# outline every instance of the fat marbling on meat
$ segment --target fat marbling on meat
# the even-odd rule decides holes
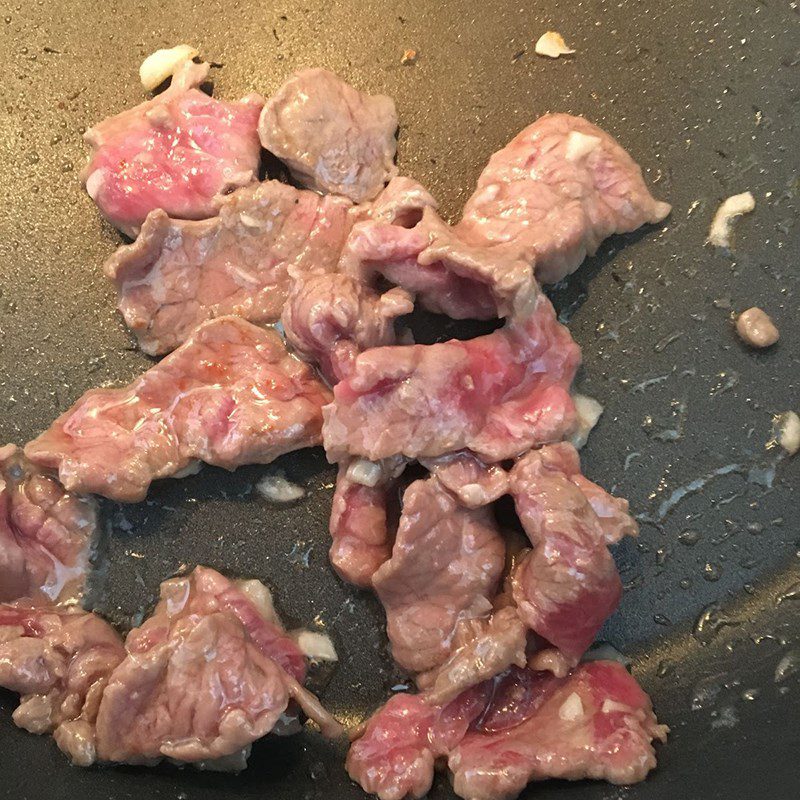
[[[216,215],[219,200],[226,192],[249,183],[257,177],[260,155],[257,124],[263,101],[259,95],[249,95],[238,102],[226,102],[210,97],[197,88],[208,77],[209,65],[186,61],[174,74],[170,86],[161,94],[135,107],[108,118],[89,129],[84,137],[91,150],[89,161],[81,175],[87,191],[107,219],[127,235],[135,236],[150,211],[161,208],[172,218],[201,219]]]
[[[517,462],[510,474],[510,488],[520,520],[534,548],[517,564],[512,578],[514,599],[521,617],[531,629],[548,641],[575,663],[591,643],[604,622],[616,608],[622,592],[620,579],[607,545],[626,534],[635,534],[637,527],[623,505],[581,475],[577,451],[571,444],[560,443],[533,450]]]
[[[360,203],[374,198],[388,180],[398,173],[394,163],[398,122],[394,101],[385,95],[371,96],[358,91],[327,69],[314,68],[300,71],[288,80],[265,104],[259,122],[259,134],[263,147],[285,162],[296,180],[306,187],[322,192],[340,194]]]
[[[273,323],[279,319],[293,280],[307,273],[333,271],[351,226],[350,203],[341,197],[325,197],[272,180],[235,190],[221,201],[218,216],[202,221],[173,220],[162,209],[150,212],[135,243],[119,248],[104,264],[105,273],[114,283],[119,294],[119,308],[129,328],[136,334],[141,348],[150,355],[166,354],[184,342],[200,322],[232,313],[255,323]]]
[[[235,583],[210,568],[198,567],[189,576],[163,582],[160,601],[152,616],[140,627],[130,631],[125,643],[127,656],[109,678],[97,716],[97,753],[100,760],[143,764],[162,757],[235,769],[244,767],[251,743],[270,732],[295,703],[329,735],[338,735],[342,729],[301,684],[305,674],[305,659],[295,642],[285,632],[271,608],[255,602],[252,588]]]
[[[530,309],[499,331],[475,339],[434,344],[375,348],[356,357],[351,375],[334,387],[334,402],[325,409],[324,442],[329,460],[336,461],[359,456],[375,461],[392,456],[432,457],[467,448],[489,464],[517,456],[536,445],[561,440],[575,425],[575,408],[568,389],[580,361],[580,351],[564,326],[559,324],[550,303],[541,293],[532,300]]]
[[[622,666],[615,662],[597,661],[580,665],[562,679],[548,673],[514,667],[442,704],[431,703],[425,695],[396,694],[370,718],[348,752],[346,766],[351,778],[383,800],[423,797],[432,787],[435,759],[446,757],[455,793],[466,800],[510,800],[518,795],[530,781],[551,778],[576,780],[585,778],[604,779],[617,784],[641,781],[656,764],[652,740],[665,740],[667,728],[657,723],[649,698]]]
[[[277,332],[264,330],[236,317],[221,317],[203,324],[182,346],[126,387],[93,389],[85,393],[72,408],[60,416],[50,428],[26,446],[27,458],[42,467],[57,469],[62,483],[69,491],[93,492],[120,501],[133,502],[143,499],[152,480],[174,475],[199,460],[230,470],[247,463],[268,463],[284,453],[321,442],[322,406],[330,400],[330,393],[309,367],[289,354]]]
[[[469,509],[461,506],[434,476],[411,484],[404,493],[401,517],[390,559],[380,566],[372,577],[372,584],[386,611],[388,635],[394,660],[404,668],[417,672],[431,669],[447,659],[457,626],[461,620],[484,616],[491,610],[491,600],[497,588],[505,560],[505,548],[503,539],[489,510],[485,508]]]
[[[122,640],[114,630],[98,616],[75,607],[69,609],[35,604],[27,599],[0,605],[0,686],[20,694],[20,704],[13,714],[14,723],[35,734],[52,733],[59,748],[80,766],[88,766],[96,760],[95,723],[102,694],[110,674],[125,656]]]
[[[89,556],[97,528],[97,510],[95,502],[90,498],[66,492],[56,479],[31,464],[15,445],[0,446],[0,603],[24,597],[44,601],[63,602],[75,600],[81,594],[88,566]]]

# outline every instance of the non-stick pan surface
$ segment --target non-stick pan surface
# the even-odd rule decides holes
[[[0,15],[0,185],[5,202],[0,219],[0,440],[25,443],[89,387],[130,379],[148,367],[114,310],[114,296],[99,267],[119,241],[78,186],[77,172],[86,154],[80,136],[87,126],[142,99],[135,71],[144,54],[187,40],[223,67],[213,72],[218,95],[231,98],[256,90],[268,96],[295,67],[325,65],[364,88],[393,95],[401,112],[400,169],[430,187],[449,216],[456,216],[489,154],[544,111],[581,113],[618,137],[643,166],[656,194],[675,205],[665,226],[610,241],[552,296],[585,353],[581,389],[603,401],[607,410],[583,455],[587,475],[628,498],[644,519],[640,540],[622,543],[616,554],[627,592],[604,637],[635,660],[633,668],[672,731],[655,775],[630,790],[591,783],[530,786],[525,796],[545,798],[720,798],[789,800],[800,796],[800,533],[792,489],[797,486],[800,464],[767,449],[772,414],[799,406],[800,227],[798,216],[800,65],[798,4],[782,0],[704,0],[585,2],[354,2],[214,0],[11,0]],[[251,488],[264,468],[245,468],[232,475],[208,467],[195,477],[159,483],[138,506],[103,505],[108,531],[90,599],[96,609],[126,628],[154,601],[159,581],[196,562],[267,580],[289,622],[326,626],[342,658],[332,676],[317,676],[324,701],[343,721],[360,721],[402,680],[387,657],[382,614],[374,599],[343,585],[327,567],[327,522],[334,472],[317,449],[281,458],[287,476],[307,487],[308,498],[292,508],[271,508]],[[18,800],[103,799],[362,798],[343,770],[343,751],[307,733],[289,740],[257,743],[248,771],[235,777],[171,768],[72,769],[50,740],[16,730],[9,717],[17,698],[0,693],[0,796]],[[732,256],[703,246],[710,218],[722,197],[751,189],[757,210],[739,222]],[[732,333],[731,313],[754,305],[765,307],[781,328],[781,342],[765,354],[746,350]],[[533,42],[550,28],[561,32],[578,53],[556,62],[534,56]],[[414,324],[421,341],[470,334],[470,327],[425,317]],[[431,797],[453,797],[445,779],[439,778]],[[400,66],[406,48],[419,52],[416,66]]]

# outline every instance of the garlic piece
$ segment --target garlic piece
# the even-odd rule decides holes
[[[738,316],[736,323],[736,330],[741,339],[752,347],[765,348],[775,344],[779,338],[779,331],[769,316],[760,307],[752,307]]]
[[[185,44],[166,49],[159,49],[147,57],[142,63],[139,69],[140,80],[145,90],[151,91],[174,74],[178,67],[185,62],[199,55],[199,50],[189,45]]]
[[[299,647],[307,658],[318,661],[329,661],[333,662],[338,661],[338,656],[330,637],[325,634],[306,630],[302,630],[294,634],[295,639]]]
[[[795,455],[800,449],[800,416],[793,411],[787,411],[777,416],[774,421],[775,441],[790,455]]]
[[[267,500],[274,503],[288,503],[301,499],[306,493],[304,488],[287,480],[285,476],[280,472],[276,472],[265,475],[256,485],[256,490]]]
[[[755,207],[755,199],[750,191],[727,198],[719,207],[713,219],[709,232],[707,242],[715,246],[729,249],[734,218],[753,211]]]
[[[570,441],[576,449],[581,449],[587,442],[590,432],[596,425],[605,408],[596,400],[583,394],[574,394],[573,399],[577,413],[578,427],[571,437]]]
[[[575,721],[584,715],[584,709],[580,696],[576,692],[572,692],[566,699],[559,709],[559,718],[565,721]]]
[[[557,58],[562,55],[570,55],[575,53],[575,50],[567,48],[564,38],[558,32],[552,31],[548,31],[539,38],[535,46],[535,53],[539,55],[551,58]]]

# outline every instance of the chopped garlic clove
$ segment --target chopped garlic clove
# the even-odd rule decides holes
[[[714,217],[710,228],[707,241],[714,246],[729,249],[734,218],[753,211],[755,207],[755,200],[752,193],[748,191],[728,198],[721,204]]]
[[[573,163],[581,160],[598,147],[602,140],[598,137],[587,135],[577,131],[573,131],[569,133],[566,142],[566,151],[565,156],[566,160]]]
[[[262,479],[258,481],[255,488],[266,500],[275,503],[286,503],[293,502],[300,499],[305,496],[305,489],[299,485],[289,482],[282,473],[278,472],[265,475]]]
[[[325,634],[304,630],[302,630],[294,634],[296,642],[307,658],[318,661],[338,661],[338,656],[330,637]]]
[[[142,63],[139,70],[140,79],[145,90],[151,91],[173,75],[179,66],[199,55],[199,51],[193,47],[185,44],[166,49],[159,49],[146,58]]]
[[[596,400],[583,394],[574,394],[573,399],[577,413],[578,427],[572,436],[570,440],[573,445],[576,449],[581,449],[587,442],[590,432],[596,425],[605,408]]]
[[[775,417],[774,423],[775,441],[790,455],[795,455],[800,449],[800,416],[793,411],[787,411]]]
[[[736,330],[741,339],[752,347],[765,348],[775,344],[779,338],[779,331],[769,316],[760,307],[753,307],[741,313],[736,321]]]
[[[552,58],[557,58],[562,55],[570,55],[575,53],[575,50],[567,48],[565,41],[560,33],[553,31],[548,31],[540,37],[536,43],[535,48],[536,54]]]
[[[576,692],[572,692],[567,698],[561,706],[559,710],[559,718],[565,721],[574,721],[582,717],[584,713],[583,705],[580,697]]]

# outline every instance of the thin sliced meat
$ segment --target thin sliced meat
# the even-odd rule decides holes
[[[400,454],[409,458],[440,456],[459,449],[469,449],[489,464],[520,455],[533,446],[562,439],[575,425],[574,405],[568,390],[580,360],[580,351],[566,329],[557,322],[553,308],[543,294],[538,296],[527,314],[492,334],[467,341],[454,341],[438,344],[375,348],[357,357],[351,375],[334,387],[334,402],[325,409],[324,442],[329,460],[337,462],[357,455],[375,461]]]
[[[480,319],[509,316],[535,289],[530,266],[513,247],[489,247],[465,242],[456,231],[438,217],[433,207],[426,207],[414,227],[402,227],[381,218],[364,220],[355,224],[342,254],[342,269],[369,281],[377,274],[412,293],[421,305],[432,312],[445,314],[455,319],[473,318]]]
[[[437,707],[426,702],[422,695],[399,694],[394,696],[370,718],[349,749],[346,761],[347,772],[366,792],[377,795],[380,800],[400,800],[424,797],[432,786],[435,759],[445,754],[463,738],[469,726],[485,707],[488,695],[482,686],[463,693],[445,707]]]
[[[267,463],[286,452],[320,443],[321,409],[331,396],[309,367],[288,354],[278,334],[233,317],[222,317],[202,325],[183,345],[125,388],[91,389],[44,433],[26,446],[26,455],[37,465],[58,470],[61,482],[70,491],[94,492],[116,500],[131,502],[143,499],[152,480],[174,475],[198,460],[229,469],[248,463]]]
[[[125,656],[122,640],[108,624],[95,615],[76,608],[67,609],[33,604],[24,600],[9,604],[0,604],[0,686],[20,694],[20,704],[13,714],[14,723],[35,734],[52,733],[58,746],[76,764],[87,767],[96,760],[94,724],[103,691],[110,674]]]
[[[164,210],[151,211],[135,243],[120,247],[104,264],[105,273],[113,281],[119,294],[119,308],[143,351],[152,355],[167,353],[183,343],[202,321],[230,314],[258,323],[278,321],[294,278],[307,273],[333,271],[351,226],[350,202],[341,197],[324,197],[274,181],[268,181],[234,191],[220,202],[218,217],[201,221],[172,220]]]
[[[435,705],[441,705],[453,699],[465,690],[504,672],[512,665],[523,667],[527,664],[526,650],[528,635],[528,630],[513,606],[506,606],[487,618],[470,620],[460,623],[451,652],[446,661],[429,673],[417,678],[418,685],[425,690],[426,701]]]
[[[45,601],[62,602],[73,601],[80,598],[88,568],[89,556],[97,529],[97,510],[95,502],[90,498],[66,492],[57,480],[41,471],[26,459],[18,447],[8,445],[0,448],[0,601],[9,601],[24,597]]]
[[[305,657],[296,642],[287,635],[272,606],[268,590],[260,584],[262,592],[267,592],[267,597],[258,603],[254,600],[255,593],[246,585],[252,582],[234,582],[209,567],[197,566],[189,576],[170,579],[162,582],[160,589],[160,601],[153,613],[143,624],[129,633],[125,644],[130,653],[145,652],[156,643],[167,641],[171,628],[180,618],[189,617],[195,619],[211,613],[230,613],[242,624],[249,638],[265,656],[276,662],[283,670],[300,682],[305,679],[306,669]]]
[[[238,763],[230,757],[243,752],[245,759],[250,743],[270,732],[294,701],[314,715],[326,734],[337,735],[341,728],[299,682],[305,674],[305,662],[296,644],[285,633],[270,608],[260,608],[243,588],[209,568],[199,567],[189,576],[162,583],[162,598],[152,617],[126,639],[127,657],[113,673],[104,692],[97,718],[97,754],[101,760],[142,764],[163,757],[186,762]]]
[[[331,509],[330,530],[332,541],[329,553],[330,562],[336,571],[344,580],[363,588],[370,587],[375,571],[390,558],[392,546],[387,523],[388,495],[395,484],[394,475],[386,473],[379,465],[345,462],[340,465]],[[359,466],[362,471],[369,470],[368,477],[358,475]]]
[[[521,617],[531,629],[555,646],[575,663],[593,640],[606,618],[615,610],[621,595],[621,583],[613,560],[606,546],[607,534],[603,524],[579,486],[570,479],[578,468],[577,453],[572,445],[561,443],[532,451],[517,463],[511,473],[511,491],[520,520],[534,548],[520,561],[513,574],[513,595]]]
[[[598,661],[579,665],[566,677],[514,667],[464,692],[444,706],[431,702],[427,695],[395,695],[370,718],[348,752],[346,767],[352,779],[382,800],[423,797],[432,785],[435,759],[446,756],[456,794],[468,800],[512,800],[531,781],[548,778],[605,779],[615,783],[631,783],[642,780],[655,763],[653,740],[665,741],[668,728],[657,723],[649,698],[619,663]]]
[[[441,484],[453,493],[464,506],[474,508],[491,504],[508,492],[508,474],[500,465],[484,463],[469,451],[460,451],[435,458],[421,458],[420,463],[439,479]]]
[[[288,342],[301,358],[319,364],[321,370],[330,383],[334,384],[351,373],[356,355],[370,348],[395,344],[394,320],[398,317],[413,311],[413,301],[406,291],[396,288],[380,294],[356,279],[340,273],[308,275],[294,284],[283,312],[282,321]]]
[[[555,283],[572,272],[611,234],[631,232],[644,224],[660,222],[670,213],[670,206],[653,198],[643,181],[641,170],[629,155],[611,136],[583,118],[564,114],[547,114],[523,130],[505,147],[493,155],[478,180],[475,192],[467,202],[455,232],[466,242],[489,247],[513,248],[534,267],[540,283]]]
[[[256,124],[264,101],[259,95],[249,95],[238,102],[225,102],[210,97],[197,88],[208,77],[209,65],[187,61],[176,71],[168,88],[155,98],[105,120],[89,129],[84,137],[91,150],[89,162],[80,174],[87,191],[107,219],[124,233],[135,236],[151,210],[161,209],[172,218],[203,219],[216,215],[219,201],[226,192],[255,180],[261,156]]]
[[[458,623],[462,620],[488,615],[503,567],[505,558],[504,542],[488,509],[468,509],[460,506],[435,477],[412,484],[405,492],[401,517],[391,556],[373,575],[372,584],[386,610],[388,635],[393,657],[400,666],[413,671],[429,670],[447,659]]]
[[[264,105],[258,128],[262,146],[287,164],[294,178],[306,187],[322,192],[344,195],[359,203],[372,199],[397,172],[394,162],[398,121],[394,100],[384,95],[370,96],[358,91],[328,70],[316,68],[302,70],[290,78]]]
[[[640,782],[656,764],[653,740],[665,741],[668,728],[657,723],[649,698],[621,665],[614,662],[597,661],[579,665],[567,678],[559,679],[549,673],[511,670],[511,677],[498,685],[493,698],[480,720],[449,755],[448,765],[453,774],[453,788],[458,796],[472,800],[510,800],[518,795],[529,782],[551,778],[574,780],[589,778],[606,780],[617,785]]]

